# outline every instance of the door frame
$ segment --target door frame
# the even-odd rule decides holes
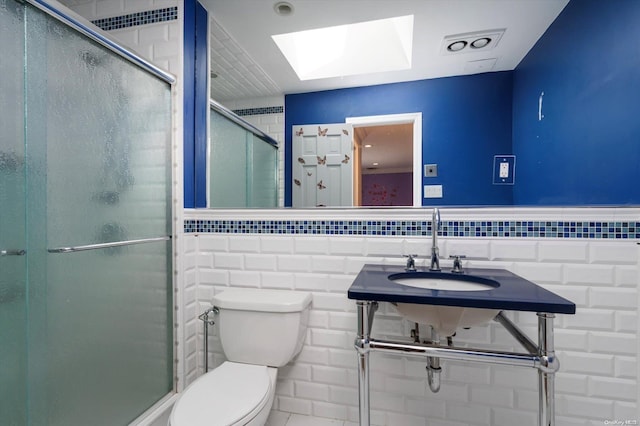
[[[410,113],[371,116],[347,117],[345,122],[353,125],[354,128],[360,127],[381,125],[404,124],[411,123],[413,126],[413,207],[422,207],[422,118],[422,112]]]

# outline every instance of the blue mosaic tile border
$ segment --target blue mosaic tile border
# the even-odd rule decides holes
[[[431,235],[431,221],[391,220],[387,221],[365,220],[184,220],[184,233],[273,234],[310,235],[359,235],[382,236],[424,236]],[[580,222],[558,221],[444,221],[438,234],[445,237],[509,237],[615,239],[640,239],[640,222]]]
[[[241,109],[233,110],[233,112],[239,116],[260,115],[272,114],[283,113],[285,108],[282,106],[273,106],[271,107],[265,107],[253,108]]]
[[[95,20],[91,22],[103,30],[107,31],[125,28],[135,26],[176,20],[178,16],[178,7],[171,7],[160,9],[140,12],[114,17]]]

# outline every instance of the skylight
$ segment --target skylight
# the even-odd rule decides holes
[[[411,69],[413,30],[413,15],[392,18],[277,35],[272,35],[273,39],[301,80],[307,80]]]

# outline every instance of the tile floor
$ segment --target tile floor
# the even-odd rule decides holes
[[[265,426],[358,426],[357,423],[347,421],[313,417],[272,410]]]

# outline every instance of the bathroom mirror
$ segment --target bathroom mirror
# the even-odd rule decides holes
[[[209,146],[207,158],[208,169],[207,184],[207,206],[214,208],[274,208],[278,206],[277,166],[278,142],[211,99],[209,113]]]
[[[535,38],[520,41],[528,44],[521,58],[509,69],[500,69],[502,49],[519,41],[511,38],[516,29],[507,14],[494,13],[491,29],[506,28],[496,49],[483,55],[471,52],[457,74],[415,80],[403,79],[394,84],[376,85],[370,76],[350,76],[321,80],[310,90],[284,90],[284,141],[279,148],[284,150],[283,206],[292,206],[293,167],[298,159],[292,157],[293,126],[329,124],[344,123],[351,117],[409,113],[422,113],[422,159],[411,172],[420,174],[423,192],[422,205],[519,206],[640,205],[640,189],[636,183],[640,180],[640,122],[633,114],[640,109],[640,101],[634,89],[640,86],[640,58],[618,41],[639,39],[640,3],[622,0],[604,2],[595,0],[551,0],[538,2],[490,0],[480,0],[464,4],[475,11],[467,11],[469,15],[485,15],[492,8],[522,7],[536,3],[550,6],[549,21]],[[274,13],[271,9],[259,13],[260,2],[244,1],[254,11],[230,17],[226,8],[231,2],[207,0],[212,19],[218,19],[211,32],[213,38],[219,36],[219,28],[245,50],[237,53],[239,61],[244,62],[252,51],[248,40],[255,31],[247,20],[249,16]],[[484,30],[466,22],[442,32],[458,34]],[[286,28],[285,19],[303,19],[303,2],[292,17],[281,17],[281,33]],[[233,105],[243,98],[260,96],[238,92],[238,98],[219,99],[224,105]],[[413,49],[433,48],[423,39],[419,39]],[[408,1],[396,13],[403,13],[414,4],[425,3]],[[245,33],[234,32],[237,21],[243,21]],[[327,15],[338,3],[325,1]],[[217,53],[212,56],[212,71],[216,70]],[[328,20],[319,18],[314,26],[321,26]],[[267,70],[272,66],[264,62],[257,64]],[[344,14],[343,23],[356,15]],[[286,78],[297,78],[291,69]],[[362,164],[362,168],[373,168],[373,164]],[[283,85],[281,76],[274,88]]]

